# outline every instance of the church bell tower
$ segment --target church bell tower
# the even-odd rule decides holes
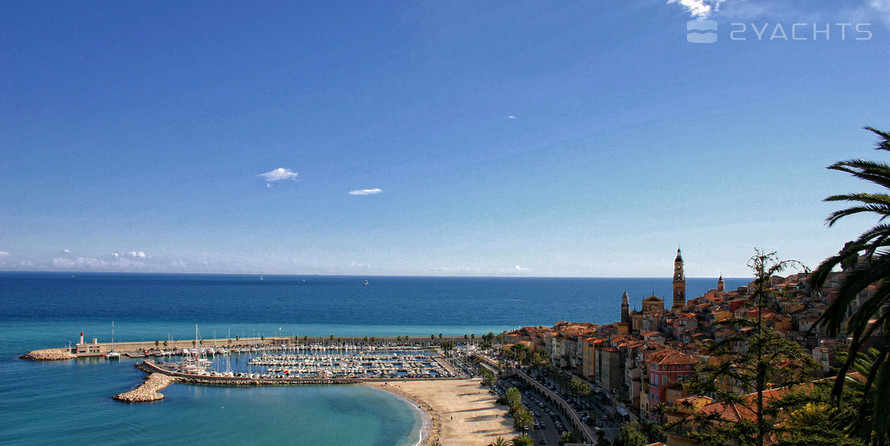
[[[629,304],[627,291],[626,293],[625,291],[622,297],[621,310],[621,323],[630,323]]]
[[[682,309],[686,304],[686,299],[685,290],[686,284],[683,263],[680,248],[678,248],[674,264],[673,281],[673,300],[672,311],[677,311]]]

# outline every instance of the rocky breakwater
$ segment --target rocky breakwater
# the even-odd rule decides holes
[[[151,373],[141,385],[130,391],[113,396],[115,400],[126,402],[149,402],[161,400],[166,396],[158,392],[176,380],[172,377],[159,373]]]
[[[28,360],[51,361],[73,359],[77,357],[64,348],[58,348],[54,349],[46,349],[33,351],[21,356],[20,358]]]

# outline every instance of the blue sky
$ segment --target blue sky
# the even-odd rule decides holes
[[[682,246],[688,276],[747,276],[745,262],[757,246],[814,266],[874,222],[860,217],[826,229],[824,219],[837,205],[820,201],[830,194],[866,190],[869,186],[825,169],[834,160],[881,157],[864,125],[890,130],[890,0],[801,1],[727,0],[638,1],[630,2],[580,1],[549,2],[409,1],[377,2],[21,2],[4,4],[0,24],[0,270],[116,271],[392,275],[669,276],[677,245]],[[716,21],[716,43],[688,43],[685,24],[695,19]]]

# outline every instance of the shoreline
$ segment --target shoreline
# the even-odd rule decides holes
[[[507,407],[496,403],[496,399],[482,386],[479,378],[456,380],[399,380],[383,382],[368,382],[364,384],[406,399],[429,419],[428,434],[421,430],[421,437],[416,445],[425,446],[439,444],[444,446],[473,444],[484,445],[491,443],[498,437],[503,437],[506,441],[515,436],[511,421],[506,417]]]
[[[424,446],[434,444],[438,437],[438,427],[434,425],[432,410],[428,405],[426,406],[421,402],[417,401],[395,388],[387,388],[387,382],[381,383],[362,383],[362,385],[380,390],[403,401],[417,410],[421,418],[421,425],[417,440],[411,446]]]

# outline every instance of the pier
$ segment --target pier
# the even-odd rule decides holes
[[[165,351],[169,355],[177,355],[188,349],[198,348],[239,352],[250,352],[299,348],[346,349],[357,346],[365,347],[400,346],[418,348],[437,348],[447,341],[455,344],[479,342],[479,338],[472,340],[459,336],[430,337],[416,336],[402,336],[398,337],[317,337],[267,337],[202,339],[197,341],[193,339],[171,340],[152,340],[108,343],[100,342],[94,338],[92,342],[81,342],[69,348],[63,348],[36,350],[21,356],[22,359],[41,360],[56,360],[97,357],[102,357],[113,351],[132,358],[139,358],[147,356],[161,356]]]

